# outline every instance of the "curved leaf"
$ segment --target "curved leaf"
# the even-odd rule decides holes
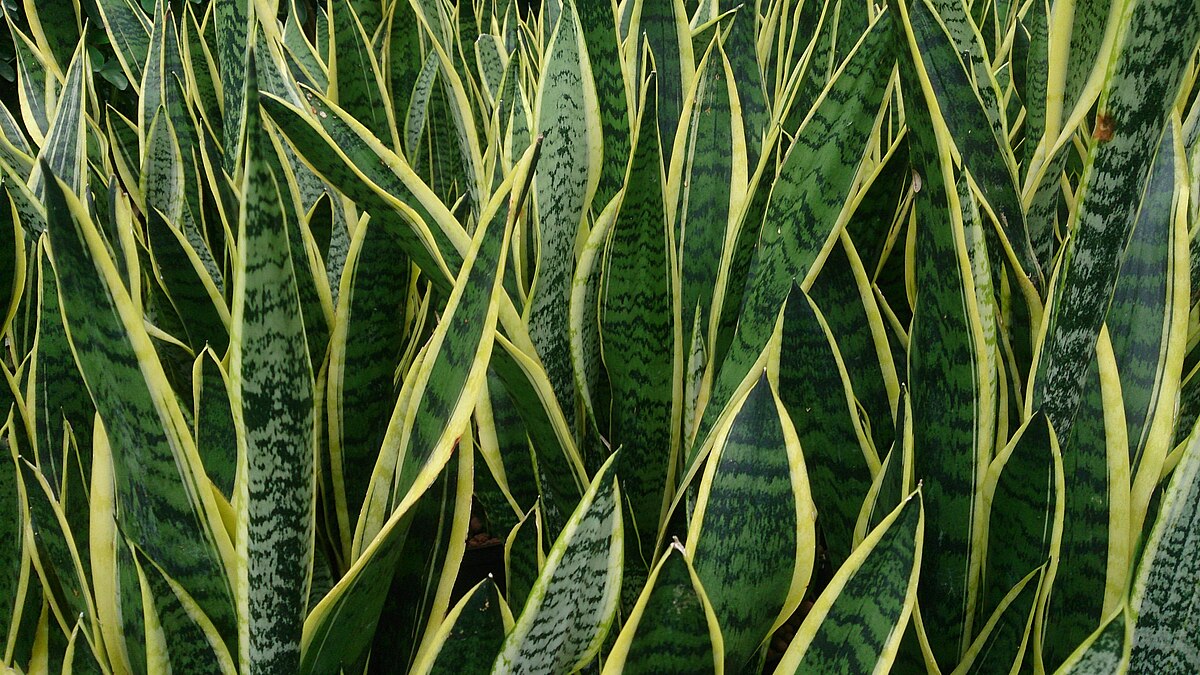
[[[797,608],[808,583],[814,561],[815,515],[798,438],[783,405],[764,373],[736,407],[736,415],[718,431],[718,441],[709,456],[688,531],[688,548],[695,571],[707,592],[724,638],[726,669],[740,671],[774,629]]]
[[[551,550],[521,614],[494,663],[492,673],[518,673],[534,675],[545,673],[573,672],[588,664],[597,654],[616,612],[622,575],[623,535],[620,492],[613,465],[622,453],[614,453],[600,470]]]
[[[813,605],[776,670],[777,674],[792,673],[844,672],[848,673],[888,672],[916,601],[916,591],[924,540],[924,511],[920,491],[911,495],[873,530],[841,567]]]

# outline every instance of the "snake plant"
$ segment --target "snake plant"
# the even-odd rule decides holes
[[[3,2],[0,140],[0,664],[9,673],[1198,673],[1200,668],[1200,135],[1200,3],[1193,0],[541,0],[42,0]]]

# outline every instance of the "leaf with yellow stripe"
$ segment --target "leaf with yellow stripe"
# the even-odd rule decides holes
[[[715,430],[715,444],[708,458],[692,512],[687,546],[694,569],[706,591],[723,634],[725,667],[732,672],[745,668],[764,641],[799,606],[814,566],[815,516],[800,443],[784,405],[764,372],[744,397],[734,403],[727,421]]]
[[[853,673],[886,672],[891,668],[914,606],[924,544],[924,510],[920,492],[914,492],[880,522],[842,565],[813,605],[776,669],[775,674],[840,672]]]
[[[273,173],[264,153],[273,153],[259,115],[255,57],[252,53],[246,78],[245,168],[237,173],[243,176],[234,277],[229,361],[230,401],[238,429],[238,479],[234,486],[237,512],[239,637],[241,667],[254,672],[294,670],[299,667],[301,631],[306,607],[313,532],[314,470],[314,384],[288,235],[296,229],[285,222],[280,201],[280,177]]]
[[[232,591],[233,546],[219,518],[194,442],[144,325],[142,317],[129,298],[97,228],[81,203],[42,163],[47,176],[48,227],[68,332],[80,370],[112,443],[117,499],[117,518],[127,536],[193,598],[227,645],[235,643],[237,631]]]
[[[621,498],[614,465],[623,455],[619,452],[611,456],[593,478],[591,486],[579,503],[548,555],[519,618],[507,637],[491,669],[494,674],[520,673],[533,675],[576,671],[590,663],[598,653],[616,613],[622,576],[623,535]]]

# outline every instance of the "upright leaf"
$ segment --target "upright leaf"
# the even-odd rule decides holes
[[[1120,254],[1128,247],[1149,168],[1168,113],[1178,91],[1182,73],[1200,34],[1200,14],[1191,5],[1165,0],[1143,0],[1121,25],[1115,53],[1098,106],[1097,121],[1110,131],[1092,139],[1079,193],[1074,236],[1067,242],[1047,312],[1043,340],[1038,352],[1032,404],[1044,410],[1058,434],[1066,436],[1078,408],[1089,356],[1109,307],[1120,266]]]
[[[569,296],[574,265],[574,243],[598,183],[602,149],[596,90],[582,30],[573,0],[567,0],[546,53],[546,60],[539,83],[535,114],[537,131],[543,136],[543,154],[535,180],[540,243],[536,276],[529,312],[529,331],[559,400],[570,419],[573,407],[574,390],[567,337]]]
[[[314,486],[313,451],[313,394],[314,384],[286,224],[283,220],[278,177],[270,169],[263,153],[273,152],[260,122],[254,54],[250,56],[245,103],[245,165],[238,228],[230,344],[231,405],[243,431],[239,435],[237,503],[240,659],[244,670],[254,673],[293,671],[299,667],[301,630],[306,608],[312,544]]]
[[[779,311],[794,281],[807,291],[834,243],[846,210],[847,197],[878,116],[891,69],[889,54],[890,13],[882,13],[823,96],[792,146],[772,188],[761,233],[746,282],[746,290],[733,342],[713,386],[713,392],[689,456],[688,466],[692,466],[704,439],[732,394],[753,365],[771,333]],[[750,220],[744,227],[755,227]]]
[[[1164,494],[1158,518],[1148,540],[1134,584],[1130,605],[1134,619],[1130,673],[1188,673],[1200,668],[1200,647],[1196,642],[1195,627],[1200,620],[1200,592],[1197,585],[1200,574],[1200,513],[1195,507],[1200,500],[1200,432],[1193,430],[1183,457]]]
[[[724,638],[725,667],[732,672],[742,670],[771,632],[798,607],[812,571],[815,511],[810,496],[800,445],[786,410],[764,373],[742,401],[737,402],[736,413],[724,428],[718,428],[718,443],[709,456],[688,531],[688,549],[697,574],[707,592]]]
[[[959,184],[965,177],[956,177],[949,148],[937,120],[938,103],[932,96],[911,17],[926,11],[921,0],[915,0],[911,14],[902,7],[897,27],[901,80],[913,103],[906,110],[912,159],[922,189],[915,199],[915,286],[917,290],[908,351],[908,368],[913,412],[915,479],[923,481],[929,539],[938,542],[922,560],[921,617],[935,659],[946,668],[957,662],[969,643],[976,599],[980,544],[977,540],[975,517],[979,489],[994,442],[989,432],[995,422],[994,383],[989,380],[990,360],[968,244]]]
[[[649,673],[722,672],[724,667],[722,639],[717,619],[682,545],[676,542],[667,551],[650,575],[605,663],[605,673]]]
[[[636,524],[642,559],[650,560],[668,492],[672,491],[674,456],[679,436],[675,384],[682,357],[675,324],[676,309],[672,261],[674,253],[663,201],[663,176],[653,93],[655,78],[650,78],[647,93],[619,211],[608,237],[600,310],[600,342],[612,394],[610,444],[624,449],[625,464],[618,468],[632,521]]]
[[[364,508],[355,548],[358,554],[349,570],[309,613],[305,622],[300,673],[326,673],[360,664],[370,647],[416,504],[447,467],[453,449],[468,422],[483,383],[492,347],[504,260],[511,228],[489,220],[479,227],[439,325],[425,350],[421,389],[414,394],[401,393],[401,404],[411,401],[413,414],[401,417],[394,411],[367,497],[373,511]],[[471,452],[460,452],[460,471],[471,472]],[[503,190],[488,208],[492,216],[506,195]],[[396,410],[403,414],[407,409],[399,404]]]
[[[853,533],[861,505],[879,468],[879,460],[859,423],[855,400],[841,356],[822,313],[804,291],[794,285],[783,312],[783,328],[780,350],[779,380],[780,396],[793,422],[804,453],[814,503],[820,515],[819,523],[832,565],[836,568],[851,554]]]

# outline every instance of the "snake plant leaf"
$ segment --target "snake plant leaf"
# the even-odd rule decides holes
[[[747,164],[751,169],[758,166],[763,153],[764,138],[770,118],[762,72],[755,43],[755,18],[749,7],[737,0],[719,0],[718,8],[721,13],[734,12],[728,21],[729,25],[721,29],[728,31],[723,43],[734,74],[733,80],[736,84],[745,129]]]
[[[774,629],[797,609],[808,583],[814,561],[815,515],[799,441],[786,409],[764,372],[746,395],[736,403],[735,413],[718,431],[717,443],[708,459],[691,518],[687,547],[695,570],[707,593],[723,634],[725,667],[731,671],[743,668]]]
[[[1035,286],[1040,286],[1041,272],[1029,238],[1019,194],[1014,166],[1006,160],[1007,138],[997,137],[977,93],[988,89],[986,83],[974,88],[956,53],[955,41],[942,29],[939,19],[950,23],[955,16],[966,22],[960,3],[939,3],[939,13],[924,0],[911,3],[909,18],[918,52],[914,57],[923,74],[922,84],[929,87],[933,98],[925,97],[931,108],[936,106],[955,147],[953,152],[961,156],[964,167],[971,174],[994,217],[1005,253],[1009,256],[1017,273],[1031,278]]]
[[[783,118],[783,127],[789,131],[798,128],[811,110],[820,92],[828,83],[837,64],[833,62],[834,35],[838,31],[835,22],[838,2],[825,1],[804,3],[795,8],[785,8],[774,17],[771,28],[763,32],[772,36],[774,44],[769,49],[763,64],[769,93],[773,91],[778,100],[789,96],[789,88],[795,87]]]
[[[413,675],[482,675],[490,672],[494,655],[500,651],[506,634],[513,624],[512,614],[493,578],[487,578],[476,585],[458,602],[446,617],[437,631],[436,650],[414,666]]]
[[[920,491],[909,496],[881,522],[842,565],[813,605],[774,673],[841,672],[885,672],[890,669],[914,606],[924,544],[924,510]]]
[[[475,56],[483,93],[490,109],[495,107],[506,67],[507,56],[504,51],[501,39],[496,36],[485,34],[478,37],[474,44]]]
[[[886,12],[879,17],[826,91],[791,148],[770,193],[760,238],[747,279],[746,292],[732,345],[720,369],[696,439],[690,451],[688,466],[695,462],[696,454],[730,396],[749,371],[771,333],[780,309],[795,280],[807,291],[837,237],[837,233],[846,214],[846,199],[855,181],[863,151],[876,124],[891,68],[889,57],[890,14]]]
[[[43,239],[39,241],[37,264],[38,323],[29,375],[30,389],[26,397],[38,446],[31,455],[38,457],[38,467],[46,476],[49,484],[54,487],[53,496],[59,496],[67,474],[63,456],[63,440],[69,427],[79,437],[90,439],[92,422],[95,410],[73,357],[60,310],[58,283],[50,263]]]
[[[120,179],[115,175],[111,175],[108,182],[107,199],[103,209],[98,208],[97,213],[105,216],[99,224],[113,254],[114,261],[126,287],[131,290],[131,296],[140,297],[141,278],[140,271],[136,266],[138,258],[132,224],[134,217],[130,196],[120,188]]]
[[[372,214],[402,245],[406,253],[437,284],[447,284],[461,265],[457,237],[466,235],[443,231],[441,227],[445,220],[454,219],[426,186],[417,187],[424,193],[419,196],[410,189],[421,182],[403,160],[386,149],[363,128],[316,92],[306,91],[306,104],[314,112],[316,122],[289,103],[269,95],[262,98],[262,105],[307,164],[321,177]],[[426,208],[439,209],[444,213],[436,220]]]
[[[403,315],[408,300],[409,266],[398,246],[381,226],[368,221],[359,225],[354,232],[342,279],[329,362],[329,451],[342,479],[334,482],[341,529],[348,532],[360,512],[377,451],[385,431],[391,407],[388,397],[379,394],[393,390],[393,376],[404,348],[406,336],[395,317]]]
[[[1048,578],[1053,580],[1060,556],[1066,493],[1063,458],[1057,436],[1042,413],[1037,413],[1018,430],[1008,445],[991,463],[982,488],[983,511],[987,514],[988,546],[980,608],[982,617],[997,611],[1003,599],[1031,570],[1047,565],[1045,571]]]
[[[346,4],[353,8],[363,27],[364,34],[369,44],[375,37],[384,19],[384,9],[385,1],[377,0],[352,0]]]
[[[425,135],[428,120],[430,100],[435,92],[434,88],[440,65],[436,54],[432,53],[425,57],[423,64],[413,80],[412,88],[408,99],[404,127],[404,147],[405,155],[410,158],[415,165],[419,165],[421,145],[420,144]]]
[[[75,195],[54,177],[48,165],[41,164],[47,175],[47,217],[62,308],[75,357],[113,446],[114,477],[119,506],[116,511],[124,532],[195,600],[227,645],[236,637],[236,623],[228,569],[232,568],[233,546],[219,520],[195,446],[139,314],[133,306],[93,221]]]
[[[386,29],[384,46],[383,73],[388,79],[388,91],[390,92],[392,109],[397,120],[398,131],[405,131],[398,117],[408,114],[413,87],[422,69],[422,52],[420,42],[421,28],[410,2],[396,1],[389,4],[385,21]],[[403,149],[411,164],[416,160],[409,154],[411,145],[405,144]]]
[[[518,50],[511,54],[505,76],[504,87],[500,102],[503,155],[510,162],[515,163],[531,142],[533,111],[521,80],[524,61],[523,51]],[[524,280],[532,275],[532,270],[524,270],[531,265],[523,259],[533,257],[520,255],[518,250],[514,250],[514,268],[517,276],[523,280],[523,288],[529,285]],[[623,164],[613,169],[606,169],[604,173],[617,174],[611,179],[616,181],[618,186],[623,178]],[[628,157],[628,132],[624,138],[625,143],[623,156]],[[597,196],[596,203],[608,203],[600,201]]]
[[[290,6],[282,34],[282,51],[290,66],[289,71],[297,82],[303,81],[313,87],[324,90],[328,85],[328,72],[323,56],[317,54],[305,31],[301,18],[306,18],[303,11],[297,4],[297,0],[289,0]]]
[[[140,187],[148,209],[158,209],[166,219],[173,223],[181,223],[184,205],[179,197],[184,191],[183,155],[176,136],[171,129],[171,120],[161,105],[146,123],[144,161],[140,171],[141,177]]]
[[[506,534],[539,498],[529,438],[517,406],[510,396],[502,380],[493,368],[488,372],[487,401],[482,400],[476,411],[476,419],[479,430],[480,448],[495,481],[515,503],[512,517],[504,517],[488,508],[489,522],[494,526],[507,521],[508,526],[500,529]]]
[[[86,163],[87,143],[85,132],[87,123],[86,110],[91,71],[86,51],[82,41],[67,72],[67,78],[60,92],[56,113],[47,133],[45,142],[39,154],[39,161],[44,160],[49,164],[56,175],[61,177],[77,194],[82,194],[86,183]],[[28,185],[35,195],[41,197],[44,192],[44,174],[35,166]]]
[[[834,64],[841,63],[849,54],[860,35],[866,32],[870,21],[870,13],[867,5],[860,3],[842,3],[838,8],[839,12],[835,40],[833,59]]]
[[[914,278],[918,288],[908,350],[908,367],[914,425],[915,477],[924,483],[929,538],[940,543],[922,559],[921,619],[937,662],[947,666],[956,662],[969,643],[977,596],[977,573],[982,547],[973,517],[978,505],[978,489],[992,452],[995,385],[988,376],[993,358],[983,322],[961,199],[960,184],[966,177],[954,176],[950,148],[943,135],[936,101],[925,88],[926,78],[917,41],[908,12],[902,5],[897,31],[901,78],[905,91],[926,93],[906,109],[912,160],[923,187],[915,199]]]
[[[327,63],[329,71],[329,97],[372,132],[376,138],[383,139],[394,148],[399,148],[399,139],[395,135],[396,124],[381,71],[371,45],[370,32],[364,33],[366,23],[360,20],[355,5],[362,7],[373,2],[377,14],[380,8],[378,0],[369,0],[369,3],[331,3],[330,8],[332,15],[332,30]]]
[[[236,207],[231,207],[226,195],[221,194],[221,183],[210,182],[207,187],[214,193],[210,198],[203,194],[207,166],[212,167],[217,162],[212,158],[216,143],[214,139],[198,136],[196,131],[207,132],[196,120],[187,104],[188,94],[181,79],[175,75],[170,75],[163,101],[171,123],[170,130],[182,152],[175,161],[180,161],[183,171],[182,199],[183,207],[179,226],[202,267],[197,273],[202,273],[210,279],[213,287],[224,288],[224,275],[217,258],[223,257],[222,238],[210,237],[205,232],[205,218],[211,218],[214,232],[223,232],[224,223],[233,221]],[[220,294],[214,303],[224,304],[224,296]],[[224,176],[217,180],[224,181]]]
[[[0,473],[0,497],[3,509],[0,513],[0,622],[5,628],[0,635],[0,640],[6,647],[6,654],[14,642],[21,594],[24,540],[25,506],[24,490],[20,485],[21,481],[18,460],[14,446],[7,440],[11,429],[11,415],[6,415],[7,427],[0,435],[0,464],[4,468]]]
[[[1051,10],[1047,11],[1046,43],[1054,46],[1054,51],[1047,55],[1045,62],[1036,64],[1044,73],[1038,73],[1038,78],[1045,78],[1044,89],[1032,90],[1025,100],[1036,96],[1042,99],[1042,125],[1029,130],[1041,133],[1032,137],[1042,154],[1035,153],[1030,165],[1031,171],[1037,167],[1039,160],[1048,161],[1047,151],[1065,135],[1071,133],[1072,121],[1077,124],[1087,110],[1093,106],[1099,93],[1098,81],[1108,70],[1117,26],[1121,23],[1113,13],[1115,5],[1102,3],[1076,7],[1069,13]]]
[[[141,95],[138,100],[138,106],[136,119],[145,154],[145,134],[160,106],[165,105],[170,76],[183,77],[182,64],[177,47],[177,40],[173,10],[169,5],[164,6],[163,0],[155,0],[153,19],[146,64],[141,83]]]
[[[463,150],[465,141],[458,134],[460,127],[454,118],[450,99],[450,86],[446,81],[446,68],[440,54],[433,52],[428,56],[438,75],[429,82],[430,90],[424,133],[413,154],[415,162],[414,168],[442,202],[449,204],[457,204],[467,195],[463,208],[470,211],[474,203],[465,189],[475,184],[468,176]]]
[[[707,672],[723,673],[724,664],[721,632],[715,615],[702,586],[682,546],[676,541],[653,569],[642,592],[625,623],[605,662],[605,673],[664,673]]]
[[[682,347],[678,332],[677,282],[672,278],[675,253],[663,199],[663,176],[654,92],[656,79],[651,75],[645,86],[644,101],[619,211],[607,237],[599,312],[600,344],[612,394],[609,438],[613,447],[623,447],[624,463],[618,470],[629,511],[626,515],[636,524],[637,537],[630,540],[640,545],[642,558],[649,562],[666,501],[670,499],[679,437],[680,399],[676,391],[682,364]]]
[[[11,147],[4,151],[10,155],[17,154],[29,158],[34,154],[22,128],[6,103],[0,103],[0,133]]]
[[[115,171],[126,188],[134,202],[144,208],[144,197],[140,189],[141,181],[141,151],[139,145],[139,131],[135,122],[131,121],[120,112],[110,106],[105,110],[105,123]]]
[[[132,0],[98,0],[95,4],[117,60],[134,90],[139,92],[150,44],[151,24],[142,8]]]
[[[129,547],[123,534],[118,530],[115,516],[116,488],[111,448],[101,420],[97,414],[92,443],[92,471],[89,488],[90,517],[88,527],[91,544],[89,556],[99,629],[112,668],[133,672],[145,670],[145,644],[141,595]]]
[[[906,389],[902,388],[900,401],[898,405],[893,445],[882,461],[863,506],[855,531],[855,541],[859,543],[868,531],[878,526],[887,515],[915,489],[913,482],[914,457],[911,397]]]
[[[681,314],[686,323],[698,315],[702,326],[708,326],[716,283],[714,271],[719,268],[731,215],[739,205],[747,178],[748,167],[740,111],[731,104],[738,97],[732,67],[719,40],[712,43],[700,63],[694,86],[685,101],[683,112],[686,124],[682,159],[667,165],[672,185],[667,194],[678,194],[676,233],[679,246]]]
[[[283,223],[279,181],[263,155],[274,152],[260,124],[255,57],[251,54],[246,81],[245,139],[241,142],[246,154],[239,219],[230,333],[230,400],[239,428],[237,498],[239,613],[240,662],[252,671],[294,670],[299,666],[301,629],[304,617],[312,540],[314,426],[314,385],[288,234],[289,227]]]
[[[1028,574],[1002,598],[966,653],[954,672],[963,674],[1002,673],[1019,672],[1023,669],[1029,669],[1029,652],[1037,649],[1031,646],[1037,642],[1035,618],[1039,600],[1043,594],[1043,583],[1046,578],[1046,568],[1039,567]]]
[[[192,5],[187,5],[185,12],[186,16],[181,37],[180,48],[189,91],[193,92],[198,116],[208,133],[213,133],[215,138],[220,138],[222,121],[220,109],[221,97],[218,89],[219,83],[214,81],[213,75],[217,70],[215,58],[211,52],[208,44],[204,39],[204,31]]]
[[[89,675],[103,672],[100,662],[92,645],[86,633],[87,623],[85,619],[81,618],[76,621],[63,652],[63,675],[77,675],[82,674]]]
[[[596,218],[579,253],[572,283],[569,338],[575,377],[577,397],[582,401],[584,412],[601,434],[611,432],[611,391],[601,349],[601,331],[597,313],[604,282],[603,275],[606,261],[604,255],[623,200],[624,192],[618,192]]]
[[[587,478],[582,459],[570,433],[551,386],[541,365],[526,351],[519,348],[502,335],[497,335],[499,349],[495,352],[492,365],[515,405],[528,434],[535,458],[547,530],[553,535],[558,533],[586,487]]]
[[[857,402],[865,415],[869,437],[877,451],[892,444],[899,410],[898,401],[900,388],[896,362],[891,351],[884,317],[874,293],[870,275],[849,232],[845,230],[831,250],[821,271],[809,292],[810,297],[821,310],[843,362]],[[891,509],[905,495],[907,491],[888,504]]]
[[[502,209],[519,173],[531,171],[537,154],[534,147],[527,155],[520,170],[511,174],[484,213],[489,225],[479,230],[492,230],[494,234],[474,244],[479,252],[473,274],[465,276],[466,264],[441,320],[425,348],[425,357],[411,367],[386,429],[368,490],[366,502],[355,532],[354,550],[359,551],[373,537],[389,514],[402,502],[425,466],[444,451],[444,420],[454,420],[472,407],[483,384],[503,287],[493,287],[493,274],[502,279],[503,263],[511,233],[511,221],[505,222]],[[466,357],[477,354],[484,362],[478,363]],[[451,324],[451,317],[459,314],[458,325]]]
[[[631,22],[630,34],[636,37],[628,43],[637,50],[632,58],[627,54],[626,58],[633,66],[633,72],[641,72],[641,66],[637,60],[641,53],[642,40],[646,41],[654,58],[654,66],[658,76],[657,98],[660,109],[658,120],[660,135],[664,139],[663,152],[664,164],[670,166],[673,144],[683,111],[685,97],[695,77],[695,58],[693,54],[688,16],[683,0],[651,1],[635,1]]]
[[[67,70],[66,66],[82,41],[81,36],[83,30],[80,20],[80,3],[73,1],[58,3],[34,2],[25,3],[24,17],[37,44],[41,53],[56,64],[56,69],[63,73]]]
[[[6,108],[1,108],[0,113],[0,154],[0,159],[12,167],[14,172],[22,176],[29,176],[32,172],[34,160],[32,151],[28,146],[24,133]]]
[[[26,292],[26,242],[20,219],[14,212],[8,188],[0,191],[0,316],[0,326],[6,334],[12,326]],[[0,178],[7,183],[8,178]]]
[[[1110,673],[1129,672],[1131,665],[1131,650],[1133,623],[1131,612],[1128,607],[1123,607],[1091,635],[1077,648],[1057,671],[1057,675],[1083,675],[1091,673]]]
[[[12,38],[16,61],[18,96],[21,117],[27,132],[37,147],[43,146],[52,119],[58,92],[58,80],[38,50],[36,44],[16,27],[16,23],[10,20],[8,24]],[[6,17],[11,10],[5,9]]]
[[[1116,366],[1107,330],[1103,328],[1097,341],[1097,348],[1085,376],[1085,394],[1062,451],[1064,473],[1066,477],[1064,501],[1065,507],[1061,553],[1045,620],[1044,658],[1047,669],[1059,668],[1074,647],[1085,639],[1117,608],[1131,573],[1131,545],[1135,538],[1130,528],[1128,444],[1123,415],[1110,413],[1124,409],[1117,381]]]
[[[1147,503],[1161,476],[1165,457],[1173,445],[1170,428],[1180,385],[1187,331],[1189,257],[1185,219],[1174,203],[1178,183],[1186,176],[1179,153],[1182,149],[1181,126],[1176,122],[1163,134],[1115,289],[1107,325],[1120,378],[1130,452],[1129,465],[1134,482],[1131,500],[1133,532],[1141,531]]]
[[[147,136],[146,162],[142,174],[147,211],[146,222],[147,237],[157,280],[178,315],[189,318],[183,325],[187,335],[181,335],[194,351],[200,351],[206,343],[223,352],[227,341],[229,310],[217,280],[210,276],[209,269],[215,270],[215,263],[206,244],[196,236],[187,236],[184,227],[198,235],[198,230],[185,224],[184,205],[179,197],[185,190],[185,175],[180,148],[165,110],[160,107]]]
[[[485,221],[478,229],[440,323],[426,347],[424,358],[415,362],[419,373],[406,378],[406,388],[421,379],[419,389],[402,391],[384,439],[354,543],[355,558],[352,567],[309,614],[303,631],[301,673],[324,673],[361,663],[370,645],[418,501],[442,473],[479,397],[492,347],[505,254],[512,229],[501,223]],[[472,452],[459,452],[459,460],[470,473]],[[493,215],[507,194],[503,190],[488,208]]]
[[[169,669],[183,672],[203,670],[216,671],[226,675],[236,672],[233,657],[217,634],[212,624],[186,592],[156,564],[139,552],[135,552],[136,564],[142,579],[143,602],[153,605],[154,620],[146,622],[147,632],[160,633],[161,637],[148,635],[147,640],[150,664],[154,664],[153,645],[156,637],[163,640]],[[156,631],[153,623],[158,623]]]
[[[535,503],[510,532],[505,542],[505,579],[507,603],[511,606],[515,605],[524,606],[544,564],[545,558],[542,533],[543,529],[541,511]]]
[[[87,584],[88,574],[80,557],[78,547],[56,494],[60,490],[49,483],[45,473],[27,461],[22,461],[29,526],[37,545],[41,576],[54,580],[47,587],[57,586],[57,592],[46,599],[61,616],[94,616],[91,605],[91,591]]]
[[[1193,430],[1187,448],[1166,489],[1158,518],[1147,542],[1133,588],[1130,607],[1136,620],[1133,630],[1129,673],[1185,673],[1200,667],[1200,653],[1194,635],[1195,626],[1200,617],[1200,597],[1197,593],[1198,557],[1195,552],[1200,545],[1200,519],[1195,508],[1200,495],[1200,433]]]
[[[1019,32],[1028,32],[1028,45],[1025,55],[1023,87],[1019,87],[1020,96],[1026,110],[1025,139],[1021,160],[1023,169],[1030,169],[1040,147],[1044,157],[1045,147],[1039,144],[1046,132],[1048,106],[1047,91],[1050,74],[1049,27],[1051,16],[1048,2],[1031,5],[1020,24]],[[1054,232],[1061,190],[1056,189],[1068,153],[1060,152],[1053,157],[1026,210],[1026,220],[1031,242],[1043,270],[1050,273],[1058,242]],[[1056,117],[1062,116],[1057,96],[1053,107]],[[1055,60],[1069,67],[1072,61]],[[1065,72],[1061,67],[1056,69],[1056,73]]]
[[[546,61],[538,85],[535,112],[536,128],[543,137],[543,154],[534,183],[539,220],[537,230],[540,241],[536,274],[529,310],[529,332],[558,398],[570,420],[573,410],[574,384],[568,343],[569,301],[574,263],[574,243],[598,184],[603,149],[596,89],[581,25],[573,0],[567,0],[546,51]]]
[[[232,175],[236,172],[242,149],[245,103],[245,79],[248,54],[255,21],[255,10],[250,0],[226,0],[214,4],[214,14],[209,18],[214,23],[216,34],[215,46],[223,97],[222,111],[223,115],[222,125],[224,156],[224,170]]]
[[[630,154],[631,112],[621,65],[620,44],[617,38],[616,7],[614,0],[581,1],[577,7],[586,45],[595,88],[603,143],[603,158],[596,190],[594,204],[606,205],[615,196],[623,181],[626,161]]]
[[[1177,92],[1186,57],[1182,56],[1200,36],[1200,15],[1185,6],[1154,0],[1140,3],[1120,29],[1116,50],[1099,102],[1098,119],[1114,131],[1092,141],[1082,182],[1073,236],[1067,243],[1045,320],[1044,337],[1038,351],[1031,407],[1043,409],[1060,436],[1068,432],[1080,402],[1089,355],[1108,309],[1119,269],[1121,252],[1128,246],[1148,171],[1169,110]]]
[[[520,615],[493,664],[492,673],[544,673],[573,672],[588,664],[597,654],[607,634],[617,608],[622,577],[623,535],[621,500],[614,464],[623,455],[619,452],[611,456],[597,474],[550,551]]]
[[[417,504],[379,621],[383,629],[377,631],[371,649],[371,661],[392,664],[400,671],[412,672],[414,661],[434,648],[437,632],[452,603],[451,595],[464,558],[475,488],[469,474],[445,470]],[[459,440],[461,448],[470,448],[474,443],[469,425]],[[481,657],[494,657],[495,651]]]
[[[454,54],[451,58],[445,45],[452,44],[450,40],[442,41],[435,38],[426,43],[438,57],[441,67],[437,85],[442,91],[442,98],[434,100],[445,107],[432,121],[434,129],[432,136],[438,137],[445,151],[439,161],[429,167],[453,167],[447,172],[435,172],[434,175],[456,186],[458,193],[467,196],[471,214],[478,216],[487,201],[485,175],[477,125],[468,87],[473,84],[467,75],[461,50],[457,45],[451,48]],[[430,19],[431,14],[440,10],[436,7],[431,9],[414,2],[413,7],[422,26],[432,33],[434,24]],[[469,44],[477,35],[478,27],[473,27],[457,39],[463,44]],[[446,203],[458,201],[446,192],[438,192]],[[468,26],[474,22],[464,21],[459,26]]]
[[[779,369],[779,392],[803,449],[813,501],[820,515],[820,525],[832,565],[836,568],[849,556],[853,547],[852,537],[860,507],[871,486],[873,476],[879,469],[879,459],[860,425],[854,397],[840,353],[822,313],[809,296],[798,286],[793,286],[784,309]]]
[[[236,428],[230,401],[228,372],[215,352],[210,347],[198,355],[193,364],[192,377],[193,388],[192,395],[196,443],[207,474],[215,487],[229,500],[233,498],[237,456]]]
[[[320,179],[310,172],[276,133],[270,131],[269,135],[273,148],[266,156],[272,171],[278,178],[283,219],[289,230],[288,238],[309,351],[314,371],[319,371],[329,344],[331,328],[334,320],[336,295],[330,285],[329,279],[331,266],[335,273],[340,271],[336,266],[345,262],[330,257],[329,263],[317,253],[318,245],[309,224],[311,219],[304,209],[305,204],[314,204],[326,195],[326,189]],[[329,223],[331,240],[334,223]]]

